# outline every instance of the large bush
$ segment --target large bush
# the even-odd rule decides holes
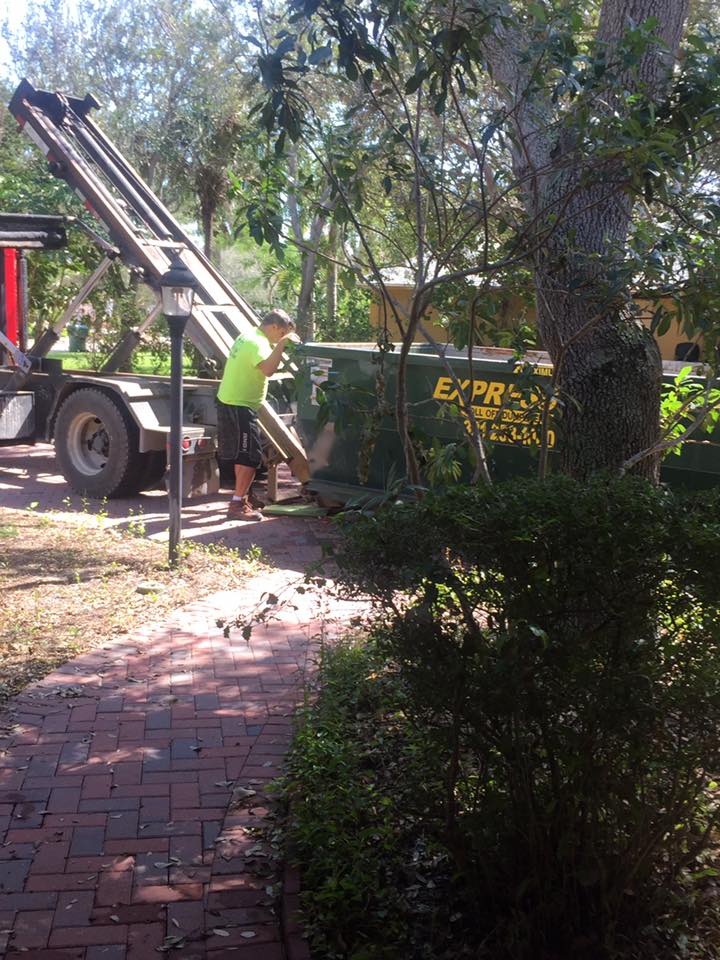
[[[376,599],[384,611],[383,644],[409,691],[408,713],[425,734],[441,763],[443,786],[435,814],[438,835],[453,857],[475,915],[474,929],[498,957],[606,957],[665,909],[680,876],[707,848],[720,807],[711,778],[720,765],[720,496],[680,498],[634,479],[596,480],[583,487],[563,476],[543,482],[513,482],[482,490],[462,489],[414,503],[396,503],[373,517],[357,517],[347,523],[345,545],[340,554],[341,580],[355,595],[359,588]]]
[[[420,737],[403,722],[404,693],[372,644],[349,641],[324,650],[319,665],[320,696],[301,711],[284,790],[289,800],[288,837],[298,860],[303,864],[302,893],[306,931],[311,941],[313,957],[388,960],[411,956],[411,917],[418,900],[409,899],[407,889],[428,858],[418,858],[418,838],[414,833],[422,811],[422,800],[415,788],[419,781],[430,788],[431,776]],[[423,943],[428,940],[426,928],[422,930]]]

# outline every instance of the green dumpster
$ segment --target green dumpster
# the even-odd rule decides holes
[[[86,343],[89,332],[89,326],[82,321],[77,321],[68,325],[67,329],[69,342],[69,352],[87,352]]]
[[[385,490],[393,480],[404,476],[405,466],[394,417],[399,347],[381,356],[376,344],[305,344],[298,352],[298,429],[307,451],[311,473],[310,489],[344,500],[365,490]],[[412,347],[407,366],[407,395],[413,435],[423,449],[458,443],[457,456],[462,461],[463,434],[469,427],[462,405],[471,403],[480,429],[485,439],[494,478],[533,474],[537,470],[542,411],[542,382],[552,375],[546,354],[528,353],[524,363],[532,365],[532,374],[515,360],[512,351],[499,348],[476,348],[470,369],[466,352],[449,349],[444,363],[433,349],[419,344]],[[720,483],[720,432],[685,443],[680,456],[673,455],[664,460],[663,479],[675,486],[704,487]],[[562,442],[560,418],[548,429],[550,470]],[[670,383],[685,363],[665,363],[665,381]],[[469,477],[472,466],[467,459],[461,464],[464,476]],[[462,389],[462,398],[447,368],[448,362]]]

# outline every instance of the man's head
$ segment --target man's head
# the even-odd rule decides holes
[[[275,309],[268,312],[263,318],[261,322],[261,330],[272,344],[276,344],[281,340],[289,335],[294,333],[295,326],[294,322],[286,312],[280,309]]]

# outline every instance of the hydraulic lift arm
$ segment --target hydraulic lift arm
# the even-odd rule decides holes
[[[168,268],[172,255],[177,252],[198,283],[194,309],[187,327],[188,336],[205,357],[222,366],[236,337],[259,324],[258,316],[197,247],[132,166],[89,116],[90,110],[99,107],[98,102],[90,94],[83,99],[37,90],[28,80],[22,80],[8,106],[21,127],[46,156],[52,173],[67,182],[104,226],[125,264],[141,271],[146,282],[159,293],[159,279]],[[301,443],[267,402],[259,412],[260,426],[302,481],[309,478],[307,457]]]

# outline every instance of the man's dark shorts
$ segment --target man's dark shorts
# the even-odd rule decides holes
[[[262,462],[262,450],[261,437],[256,410],[246,407],[226,404],[217,400],[218,424],[218,458],[240,465],[258,468]]]

